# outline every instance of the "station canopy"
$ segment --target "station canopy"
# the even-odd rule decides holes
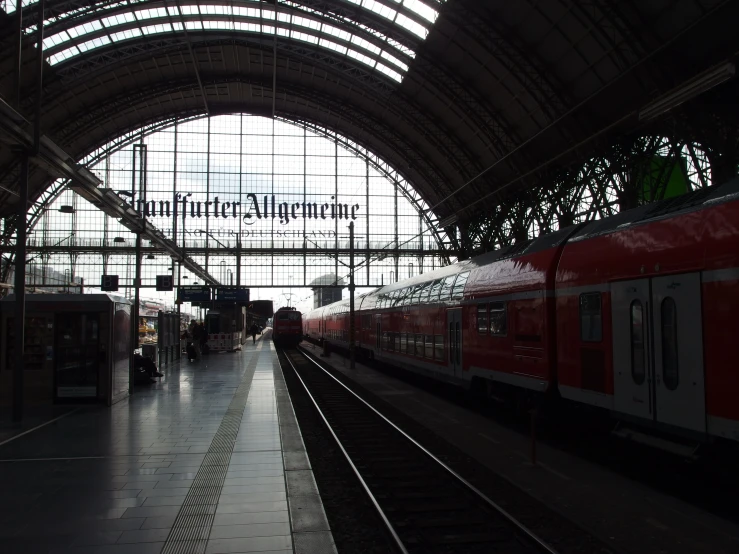
[[[43,16],[44,82],[40,113],[41,131],[74,160],[80,160],[127,133],[193,117],[244,113],[326,129],[371,152],[395,170],[421,196],[428,214],[440,227],[474,218],[547,184],[552,171],[594,154],[605,143],[626,133],[638,133],[645,123],[638,113],[644,106],[691,79],[733,59],[739,40],[733,24],[739,19],[739,2],[717,0],[615,2],[611,1],[406,0],[142,1],[46,0]],[[1,0],[0,93],[6,105],[32,123],[36,105],[35,43],[41,14],[39,1],[23,1],[23,58],[19,83],[13,76],[18,63],[14,31],[18,26],[16,1]],[[0,216],[13,213],[20,170],[14,147],[18,141],[4,123],[0,168]],[[31,171],[31,200],[36,202],[54,179],[45,169]],[[17,120],[18,125],[30,130],[33,125]]]

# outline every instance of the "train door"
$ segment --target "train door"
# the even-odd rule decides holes
[[[702,326],[700,277],[698,273],[652,278],[654,358],[656,389],[656,412],[658,421],[702,432],[706,430],[704,375],[702,343]]]
[[[653,378],[649,362],[651,358],[647,337],[649,330],[647,310],[650,303],[649,279],[613,283],[611,287],[614,387],[614,406],[616,411],[648,419],[654,419],[653,402]]]
[[[462,370],[462,309],[447,309],[447,327],[449,351],[448,354],[449,368],[451,371],[452,375],[459,376]]]
[[[617,411],[704,433],[706,427],[700,285],[700,276],[695,273],[615,283],[611,286],[612,303],[614,378],[614,404]]]

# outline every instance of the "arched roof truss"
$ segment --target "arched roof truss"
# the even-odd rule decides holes
[[[582,180],[601,178],[587,170],[588,164],[624,136],[669,135],[670,117],[689,133],[680,140],[700,146],[719,158],[731,132],[711,133],[721,118],[704,117],[713,92],[684,104],[656,122],[638,118],[639,109],[717,64],[734,62],[739,42],[732,23],[739,18],[739,3],[729,0],[707,0],[616,2],[609,0],[486,1],[458,0],[234,0],[47,0],[43,17],[45,58],[41,129],[75,159],[82,159],[120,135],[168,120],[226,113],[248,113],[298,121],[341,136],[376,156],[416,192],[435,221],[478,225],[487,215],[500,222],[501,213],[539,223],[528,228],[548,226],[538,201],[563,205],[597,187]],[[2,35],[0,72],[10,76],[0,82],[0,96],[19,113],[33,121],[36,93],[34,55],[40,3],[23,0],[24,63],[18,91],[13,76],[17,61],[13,31],[17,26],[14,0],[0,0]],[[8,148],[0,150],[0,216],[13,213],[19,171],[17,156]],[[43,202],[54,177],[35,169],[30,178],[31,199]],[[596,211],[612,200],[596,192]],[[518,224],[511,220],[500,229],[516,229]]]

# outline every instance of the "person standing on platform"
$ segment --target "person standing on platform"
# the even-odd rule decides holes
[[[208,338],[208,334],[204,325],[203,322],[199,322],[200,338],[200,350],[201,354],[209,354]]]
[[[255,344],[256,340],[256,336],[259,331],[259,329],[255,322],[250,328],[249,332],[251,335],[253,339],[253,344]]]

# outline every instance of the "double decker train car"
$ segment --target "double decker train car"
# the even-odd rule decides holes
[[[293,307],[282,307],[275,312],[273,322],[273,342],[279,346],[295,346],[301,342],[303,333],[302,322],[302,314]]]
[[[523,396],[549,395],[606,410],[621,420],[700,440],[718,437],[739,441],[739,371],[736,363],[739,346],[739,273],[739,179],[720,187],[713,187],[574,226],[377,289],[356,299],[355,327],[358,352],[394,365],[497,396],[501,391]],[[348,347],[349,301],[342,301],[306,313],[304,333],[311,339]]]

